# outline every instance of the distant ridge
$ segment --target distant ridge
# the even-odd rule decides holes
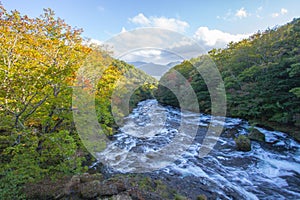
[[[158,64],[150,62],[151,63],[140,61],[136,61],[134,62],[127,62],[132,65],[133,65],[137,68],[145,72],[150,75],[155,77],[159,79],[162,76],[170,69],[175,66],[181,63],[181,61],[177,61],[171,62],[165,65]]]

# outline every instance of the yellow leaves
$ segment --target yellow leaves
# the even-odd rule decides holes
[[[74,30],[61,19],[55,19],[54,14],[51,10],[47,10],[45,14],[41,17],[31,19],[27,16],[21,16],[19,12],[14,12],[8,13],[0,6],[0,11],[4,10],[0,15],[0,68],[1,94],[6,96],[0,97],[1,103],[5,104],[4,111],[11,111],[12,116],[18,116],[17,120],[26,120],[22,123],[29,127],[37,127],[49,120],[58,121],[59,117],[48,117],[50,111],[58,105],[62,106],[69,106],[71,92],[69,87],[74,80],[76,71],[82,64],[85,58],[91,49],[82,45],[81,30]],[[63,108],[61,112],[69,109]]]
[[[58,116],[54,116],[51,118],[55,121],[59,120],[59,117]]]
[[[28,127],[39,127],[41,124],[41,120],[37,119],[29,118],[31,119],[28,119],[24,125]]]

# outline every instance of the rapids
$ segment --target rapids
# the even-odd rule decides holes
[[[235,118],[226,118],[223,132],[208,155],[202,158],[198,157],[199,150],[206,135],[206,131],[209,124],[222,125],[217,119],[209,115],[187,112],[183,112],[179,109],[158,104],[156,100],[147,100],[139,103],[130,115],[125,118],[125,122],[103,152],[98,153],[99,162],[106,164],[108,173],[143,173],[150,176],[163,179],[181,192],[194,199],[197,192],[201,192],[215,199],[300,199],[300,144],[286,134],[278,131],[269,131],[259,127],[254,127],[265,135],[266,143],[251,141],[252,150],[248,152],[241,152],[236,150],[232,135],[247,134],[250,127],[247,121]],[[181,120],[197,126],[196,134],[190,145],[178,140],[173,141],[177,134],[182,134],[186,137],[191,137],[188,129],[180,129]],[[158,152],[162,148],[173,142],[170,154],[163,153],[156,157],[151,153]],[[182,154],[176,154],[176,147],[186,149]]]

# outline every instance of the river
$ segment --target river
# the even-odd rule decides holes
[[[100,162],[108,164],[105,173],[135,173],[140,172],[153,178],[160,179],[174,188],[179,192],[193,199],[199,194],[203,194],[212,199],[300,199],[300,144],[284,133],[277,131],[269,131],[259,127],[254,127],[265,135],[267,142],[251,142],[252,151],[246,152],[237,151],[231,135],[248,134],[249,125],[247,121],[235,118],[226,118],[224,125],[224,130],[214,147],[209,154],[202,158],[198,158],[200,148],[207,129],[210,123],[219,123],[215,120],[212,122],[212,117],[208,115],[189,112],[182,112],[177,108],[159,105],[156,100],[147,100],[139,103],[129,116],[125,118],[125,124],[119,129],[119,133],[113,136],[112,140],[104,151],[97,154]],[[157,151],[172,142],[173,138],[179,133],[180,121],[184,118],[189,123],[199,127],[192,143],[187,146],[185,151],[179,155],[163,155],[152,163],[148,153]],[[183,146],[177,140],[173,146]]]

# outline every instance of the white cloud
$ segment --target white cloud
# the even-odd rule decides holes
[[[219,48],[224,47],[231,41],[236,42],[250,36],[250,34],[232,34],[220,31],[220,30],[213,29],[215,30],[211,30],[207,27],[199,27],[196,32],[195,31],[194,38],[198,41],[204,43],[204,45],[211,47]]]
[[[162,52],[160,51],[162,50],[152,49],[142,49],[144,50],[140,50],[132,52],[133,55],[137,56],[141,56],[149,58],[150,57],[156,56],[160,56]]]
[[[237,9],[234,13],[230,8],[225,14],[226,15],[221,16],[219,15],[215,18],[220,19],[227,21],[236,21],[234,20],[245,18],[251,16],[251,13],[250,13],[243,7],[238,10]]]
[[[158,49],[151,49],[147,48],[145,49],[138,49],[136,50],[123,55],[121,58],[121,59],[126,61],[129,62],[139,61],[148,62],[153,62],[158,63],[158,59],[159,60],[163,59],[161,57],[162,51]]]
[[[288,13],[288,10],[284,8],[281,8],[280,12],[272,13],[271,16],[273,18],[279,17],[280,15],[284,15]]]
[[[279,16],[279,13],[272,13],[271,16],[273,18],[275,18]]]
[[[187,22],[179,20],[173,18],[169,18],[162,17],[158,18],[152,18],[153,23],[154,27],[159,27],[168,29],[176,31],[182,32],[186,31],[184,30],[189,27],[189,24]]]
[[[127,29],[123,29],[122,34],[117,35],[106,42],[107,45],[113,47],[114,57],[131,62],[134,61],[141,61],[157,63],[161,64],[180,60],[193,58],[206,53],[213,48],[224,48],[230,41],[236,42],[250,36],[250,34],[232,34],[220,31],[221,30],[211,30],[207,27],[199,27],[197,31],[194,34],[192,38],[187,37],[177,32],[163,29],[151,28],[151,26],[147,26],[147,28],[137,29],[130,31],[124,31]],[[157,24],[161,23],[161,27],[164,22],[157,22],[151,18],[146,18],[151,22],[150,25],[155,23]]]
[[[281,14],[283,15],[287,13],[289,11],[287,9],[283,8],[281,8]]]
[[[107,41],[106,42],[107,45],[113,47],[113,57],[124,60],[132,62],[133,61],[142,61],[163,64],[169,63],[169,62],[193,58],[191,57],[196,57],[206,52],[204,48],[200,48],[205,45],[200,45],[194,40],[183,35],[178,32],[170,31],[170,30],[149,27],[145,28],[136,29],[119,34]]]
[[[244,18],[248,16],[249,15],[246,10],[242,7],[241,9],[240,7],[240,9],[236,11],[235,16],[240,18]]]
[[[140,13],[138,15],[134,17],[129,19],[129,21],[134,22],[132,23],[138,24],[144,26],[148,26],[150,24],[150,20],[146,17],[145,18],[144,14]]]
[[[139,13],[138,15],[132,18],[129,18],[129,21],[135,24],[142,25],[140,26],[147,27],[157,27],[171,30],[181,32],[185,32],[185,31],[189,26],[189,24],[187,22],[173,18],[160,17],[156,17],[150,16],[149,18],[144,15],[143,13]]]

